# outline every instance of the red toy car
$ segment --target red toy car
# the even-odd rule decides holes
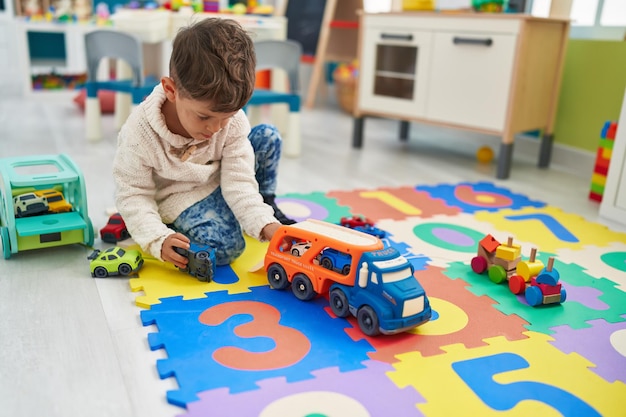
[[[362,216],[354,216],[350,217],[341,217],[340,225],[351,228],[370,226],[368,227],[374,227],[374,222]]]
[[[100,234],[102,241],[109,243],[116,243],[119,241],[124,240],[130,237],[130,235],[127,229],[124,221],[122,217],[119,213],[115,213],[110,217],[106,226],[100,230]]]

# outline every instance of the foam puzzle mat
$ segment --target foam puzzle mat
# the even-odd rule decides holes
[[[166,357],[155,364],[161,378],[175,378],[179,389],[164,393],[168,402],[181,407],[180,416],[338,417],[395,416],[626,416],[626,235],[487,182],[282,195],[277,201],[283,211],[296,220],[314,218],[337,224],[342,216],[361,215],[375,221],[377,227],[387,232],[384,243],[399,250],[415,267],[415,276],[425,289],[434,314],[428,323],[398,335],[368,337],[360,331],[355,319],[334,317],[326,296],[321,295],[311,301],[299,301],[291,292],[270,289],[264,269],[255,268],[263,259],[268,244],[247,238],[246,252],[232,265],[217,268],[215,280],[207,284],[148,257],[137,278],[130,279],[143,324],[155,330],[147,336],[151,349],[165,349]],[[544,264],[552,256],[567,298],[562,304],[531,307],[523,295],[514,295],[505,283],[497,285],[484,274],[474,273],[470,265],[480,242],[488,233],[504,243],[510,235],[521,245],[523,259],[527,259],[533,246]]]

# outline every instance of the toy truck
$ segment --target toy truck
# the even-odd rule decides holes
[[[416,327],[430,320],[432,312],[428,298],[423,288],[414,276],[414,269],[410,262],[394,248],[385,248],[382,241],[374,236],[335,224],[310,219],[296,224],[281,226],[270,242],[264,261],[270,287],[283,291],[291,285],[293,294],[300,300],[311,300],[319,294],[329,295],[329,303],[334,314],[339,317],[355,316],[359,327],[363,333],[369,336],[398,333]],[[342,259],[349,255],[350,263],[339,268],[329,268],[321,261],[322,255],[330,249],[343,254]],[[299,256],[293,256],[290,246],[308,241],[310,248]]]
[[[173,249],[181,255],[187,257],[188,261],[186,268],[178,270],[185,272],[203,282],[210,282],[215,275],[216,259],[215,250],[205,245],[198,244],[191,242],[189,250],[177,247]]]

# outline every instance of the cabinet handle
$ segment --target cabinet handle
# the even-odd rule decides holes
[[[470,38],[454,37],[452,42],[456,45],[461,44],[468,44],[479,45],[490,46],[493,44],[493,40],[490,38],[481,39],[475,38]]]
[[[412,41],[413,39],[413,35],[411,34],[396,34],[382,33],[381,35],[381,39],[383,39],[390,40],[388,39],[397,40]]]

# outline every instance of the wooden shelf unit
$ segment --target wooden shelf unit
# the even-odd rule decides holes
[[[327,62],[350,62],[356,59],[357,54],[359,19],[358,14],[363,8],[363,0],[327,0],[324,11],[312,72],[305,103],[305,107],[312,108],[315,104],[316,96],[320,85],[324,85],[324,67]]]

